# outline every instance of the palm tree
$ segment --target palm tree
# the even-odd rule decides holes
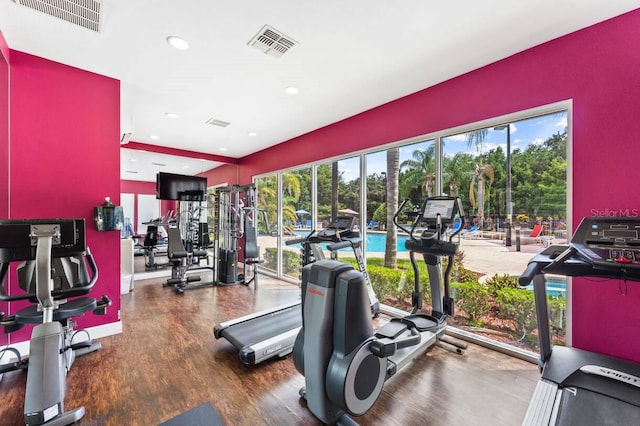
[[[490,190],[494,180],[494,171],[492,166],[488,164],[480,166],[481,165],[476,164],[475,169],[475,174],[473,175],[469,190],[469,198],[473,209],[475,209],[477,204],[477,226],[482,230],[484,221],[484,208],[485,200],[489,198]],[[477,203],[474,192],[474,186],[477,181]],[[488,179],[488,182],[486,194],[485,193],[485,175]]]
[[[296,213],[298,200],[299,200],[301,192],[300,181],[298,175],[288,172],[282,174],[282,188],[283,192],[282,209],[282,213],[283,221],[289,221],[289,223],[295,223],[297,219]]]
[[[430,197],[433,193],[433,186],[435,182],[435,145],[431,143],[426,150],[417,149],[413,151],[412,158],[404,161],[400,164],[400,168],[406,170],[401,183],[401,191],[404,197],[408,197],[414,188],[421,187],[422,189],[421,194]]]
[[[395,269],[397,266],[397,230],[393,220],[394,215],[398,207],[399,181],[399,161],[400,153],[399,148],[391,148],[387,150],[387,170],[386,174],[387,182],[387,188],[386,205],[387,209],[386,228],[386,240],[384,264],[385,267]]]

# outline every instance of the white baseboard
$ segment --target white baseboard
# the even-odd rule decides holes
[[[84,330],[88,331],[92,339],[97,339],[121,333],[123,329],[121,321],[111,323],[92,327],[90,327]],[[10,343],[8,346],[14,348],[20,352],[21,356],[27,356],[29,353],[30,345],[30,341],[25,341],[21,342],[18,342],[14,344]]]

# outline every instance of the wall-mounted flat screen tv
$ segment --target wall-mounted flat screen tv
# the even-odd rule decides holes
[[[193,201],[204,201],[207,189],[207,178],[201,177],[175,174],[163,172],[157,173],[156,190],[156,198],[166,200]]]

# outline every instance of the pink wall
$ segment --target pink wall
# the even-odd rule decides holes
[[[114,204],[119,204],[120,196],[119,168],[120,108],[120,85],[119,81],[16,51],[11,51],[11,173],[10,218],[85,217],[87,227],[87,243],[95,257],[99,270],[99,279],[92,293],[95,298],[105,294],[114,302],[106,316],[86,315],[77,319],[79,328],[117,322],[120,306],[120,244],[118,232],[96,232],[93,220],[93,207],[102,204],[105,196],[110,196]],[[11,335],[12,343],[30,339],[30,326]]]
[[[238,173],[239,169],[237,165],[233,164],[226,164],[205,172],[198,175],[207,178],[207,184],[209,187],[218,185],[226,183],[228,185],[233,185],[238,184]],[[248,180],[251,182],[251,179]]]
[[[249,183],[255,175],[379,145],[568,99],[573,99],[572,131],[573,139],[573,222],[576,227],[582,217],[591,215],[592,210],[639,208],[640,186],[633,184],[632,172],[640,159],[636,141],[640,131],[638,112],[640,91],[640,9],[544,44],[440,84],[241,159],[238,184]],[[640,361],[640,284],[630,282],[627,296],[619,294],[617,281],[599,282],[575,279],[573,289],[573,346]],[[604,316],[603,308],[612,309]]]
[[[9,161],[8,157],[9,153],[9,56],[9,50],[1,31],[0,32],[0,219],[4,218],[8,218],[9,213],[8,209],[9,193]],[[8,336],[0,331],[0,345],[5,345],[8,341]],[[8,304],[5,302],[0,302],[0,312],[8,312]]]

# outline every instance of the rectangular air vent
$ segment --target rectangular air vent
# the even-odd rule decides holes
[[[152,162],[151,164],[156,166],[163,167],[167,166],[168,165],[164,163]]]
[[[97,0],[12,0],[16,3],[35,10],[96,32],[100,32],[100,21],[102,6],[102,2]]]
[[[271,56],[280,57],[297,44],[294,40],[266,24],[248,43],[249,46],[252,46],[258,49],[264,53]]]
[[[207,124],[213,125],[221,127],[226,127],[231,123],[222,120],[216,119],[212,117],[205,122]]]

